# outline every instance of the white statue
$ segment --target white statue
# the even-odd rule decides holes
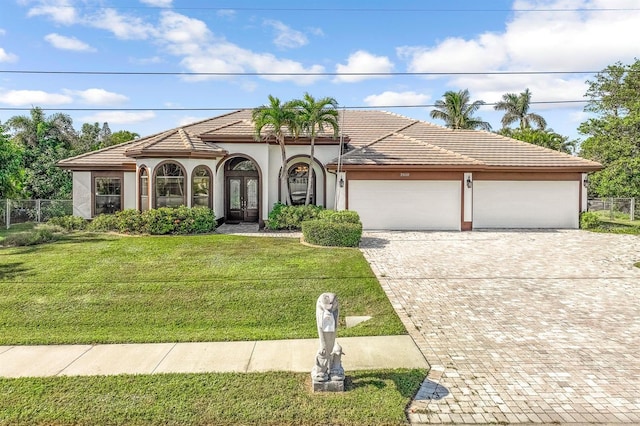
[[[322,293],[318,299],[316,305],[316,318],[318,331],[320,342],[320,346],[316,355],[315,365],[312,370],[312,378],[314,382],[325,382],[331,380],[344,380],[344,370],[341,363],[342,347],[335,341],[336,337],[339,314],[339,305],[337,297],[334,293]]]

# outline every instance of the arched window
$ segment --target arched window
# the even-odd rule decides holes
[[[242,157],[237,157],[227,162],[226,166],[226,170],[231,171],[258,171],[255,165],[252,161]]]
[[[144,166],[140,168],[139,175],[139,195],[140,193],[139,201],[140,211],[145,211],[149,209],[149,178],[148,169]]]
[[[177,207],[181,205],[186,205],[185,176],[184,170],[178,163],[168,162],[158,166],[155,173],[155,207]]]
[[[204,166],[197,166],[192,173],[192,207],[199,206],[207,207],[211,208],[211,174],[209,169]]]
[[[290,200],[292,205],[304,205],[307,191],[308,177],[308,164],[304,163],[297,163],[289,168],[287,181]],[[315,188],[316,184],[315,179],[315,172],[312,171],[312,182],[311,189],[310,204],[315,204]]]

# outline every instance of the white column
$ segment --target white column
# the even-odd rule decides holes
[[[472,173],[464,173],[463,181],[464,195],[464,211],[463,216],[465,222],[472,222],[473,218],[473,208],[472,204],[473,200],[473,177]]]

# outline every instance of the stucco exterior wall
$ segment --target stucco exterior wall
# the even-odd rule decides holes
[[[79,171],[75,171],[73,174],[72,188],[73,206],[73,215],[82,217],[86,219],[91,219],[91,195],[92,191],[91,184],[91,172]]]
[[[123,179],[123,209],[136,209],[137,207],[136,176],[136,172],[125,172]]]

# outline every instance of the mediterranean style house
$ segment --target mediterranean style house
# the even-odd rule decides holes
[[[250,109],[230,113],[60,161],[58,165],[73,172],[73,214],[87,218],[124,209],[144,210],[166,206],[206,206],[212,208],[220,221],[263,223],[275,203],[304,204],[308,179],[312,179],[312,202],[330,209],[358,211],[365,229],[396,230],[467,230],[485,228],[578,228],[580,212],[586,210],[587,173],[601,169],[598,163],[483,131],[454,130],[383,111],[340,111],[341,137],[336,139],[326,136],[317,137],[315,153],[309,174],[309,138],[286,138],[286,183],[278,179],[282,164],[281,148],[274,140],[255,141]]]

